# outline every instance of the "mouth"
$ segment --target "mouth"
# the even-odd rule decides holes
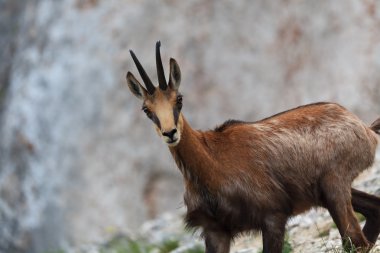
[[[161,136],[164,142],[165,143],[169,146],[173,147],[177,145],[180,141],[180,133],[176,132],[178,133],[176,133],[172,136],[166,136],[161,134]]]
[[[179,142],[179,138],[175,138],[175,139],[166,140],[166,143],[170,146],[174,146],[178,144]]]

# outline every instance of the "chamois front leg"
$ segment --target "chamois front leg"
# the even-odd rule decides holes
[[[205,236],[205,239],[206,253],[229,253],[230,249],[230,244],[231,238],[229,234],[223,231],[206,231],[204,232]]]
[[[288,216],[284,214],[279,213],[277,214],[271,214],[264,218],[264,224],[262,229],[263,247],[263,253],[281,253],[282,251],[285,233],[285,228]]]

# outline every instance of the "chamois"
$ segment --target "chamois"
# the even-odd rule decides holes
[[[380,198],[351,188],[351,184],[355,177],[373,164],[377,142],[376,133],[380,135],[380,118],[368,127],[354,115],[338,104],[324,102],[301,106],[275,115],[256,122],[247,122],[230,120],[212,130],[200,131],[192,129],[181,112],[183,100],[178,90],[181,80],[181,72],[176,60],[170,58],[170,70],[168,83],[165,77],[160,54],[160,42],[156,42],[156,63],[159,87],[155,87],[144,70],[134,53],[130,50],[134,62],[145,84],[145,89],[130,71],[126,77],[130,91],[143,102],[142,109],[153,122],[159,135],[167,145],[179,169],[183,175],[185,184],[184,202],[188,210],[184,219],[189,228],[201,228],[207,253],[229,253],[230,243],[239,234],[252,231],[262,231],[263,253],[281,253],[287,220],[291,217],[304,212],[313,207],[322,207],[327,208],[338,228],[344,245],[349,241],[361,252],[367,252],[373,247],[380,232]],[[366,223],[362,231],[353,211],[361,213],[366,217]]]

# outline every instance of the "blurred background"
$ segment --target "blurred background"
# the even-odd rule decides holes
[[[182,71],[181,91],[184,95],[184,114],[195,129],[210,129],[230,118],[253,121],[302,104],[320,101],[339,102],[369,124],[380,115],[380,3],[374,0],[330,0],[237,1],[219,0],[156,1],[124,0],[0,0],[0,252],[35,253],[57,248],[73,247],[83,244],[102,241],[119,232],[132,233],[145,221],[182,207],[182,178],[166,147],[156,135],[151,123],[141,111],[141,103],[127,89],[125,75],[129,69],[138,76],[128,50],[133,49],[152,79],[156,81],[154,50],[155,42],[161,39],[161,51],[166,73],[170,57],[177,59]]]

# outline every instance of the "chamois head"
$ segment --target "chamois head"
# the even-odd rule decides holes
[[[143,101],[142,110],[146,113],[147,117],[153,121],[158,134],[163,138],[164,142],[171,146],[175,146],[179,143],[181,135],[181,128],[182,120],[180,116],[182,105],[182,96],[178,91],[181,79],[180,69],[176,61],[172,57],[170,60],[170,68],[169,81],[167,84],[161,59],[160,50],[160,43],[159,40],[156,44],[156,59],[157,73],[159,86],[155,87],[148,76],[132,50],[130,50],[131,55],[135,63],[146,88],[144,88],[131,72],[128,72],[126,77],[129,88],[134,95]]]

